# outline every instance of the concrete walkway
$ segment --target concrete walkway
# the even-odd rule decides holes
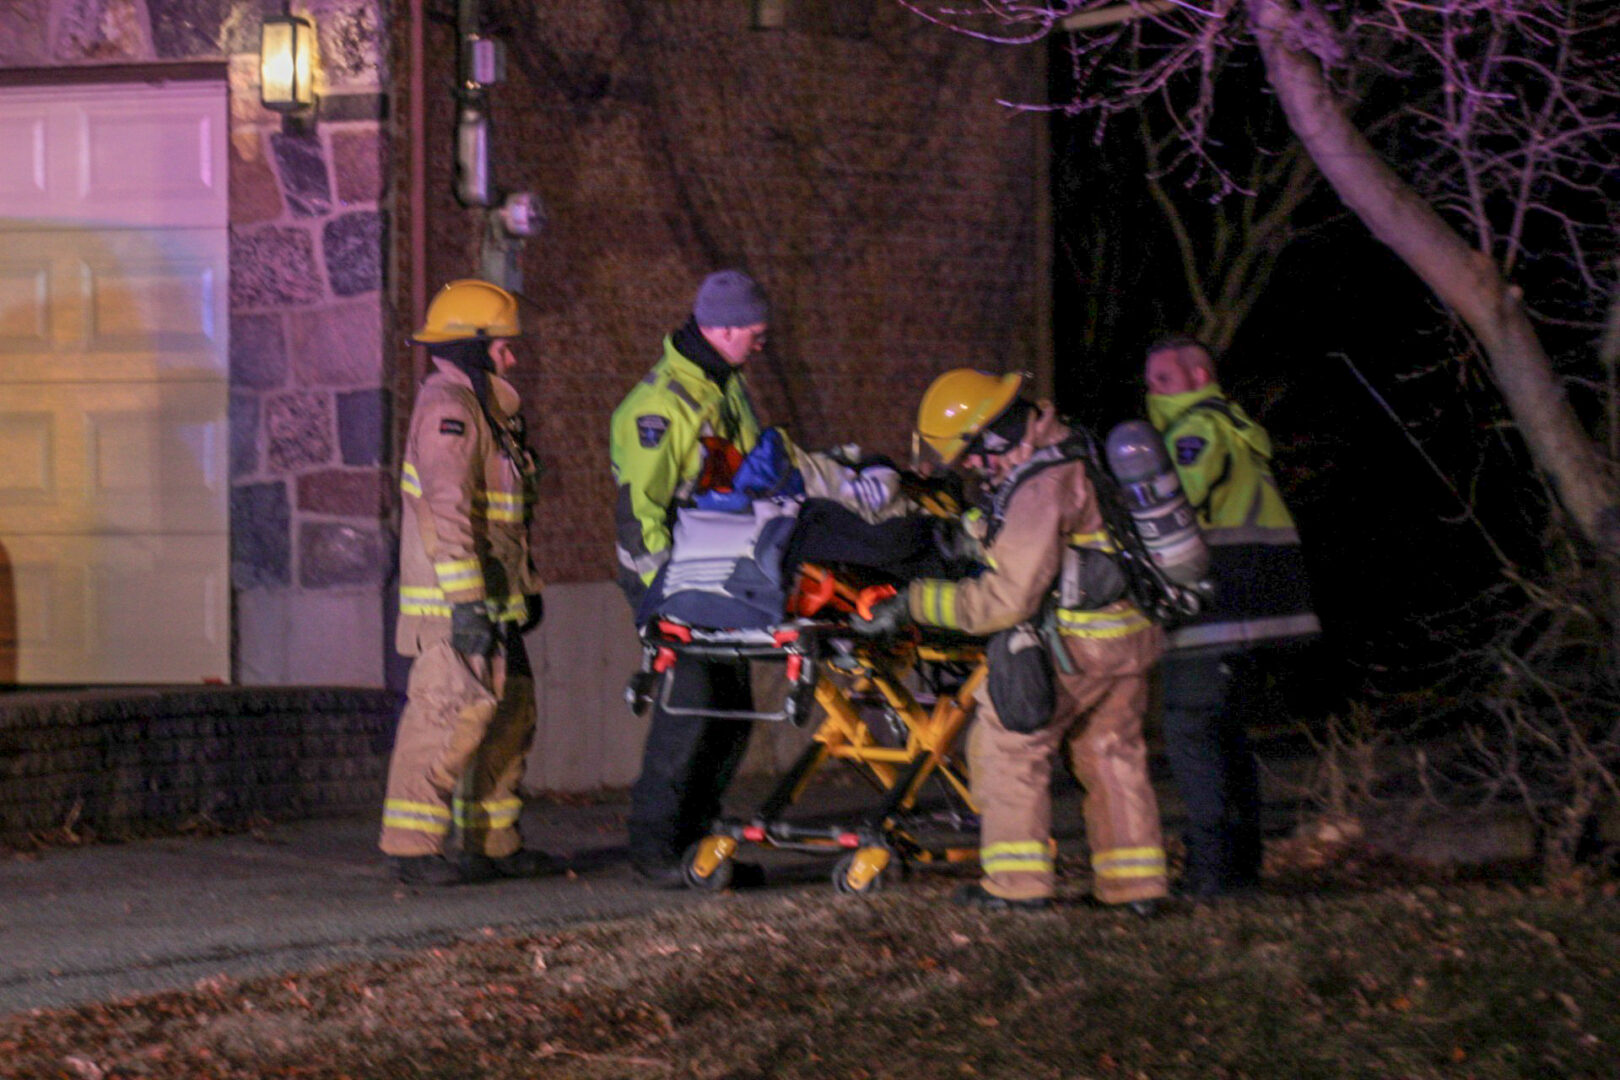
[[[255,835],[180,837],[46,850],[37,856],[0,858],[0,1015],[195,985],[204,978],[296,970],[394,953],[493,931],[514,932],[643,914],[676,905],[713,902],[705,892],[650,890],[633,877],[625,860],[623,824],[628,807],[621,801],[571,807],[537,800],[525,808],[522,831],[531,845],[568,859],[571,875],[427,890],[403,889],[389,877],[377,848],[375,815],[276,824]],[[794,820],[831,816],[847,821],[877,803],[873,791],[847,775],[831,774],[811,785],[790,814]],[[767,890],[830,890],[831,859],[746,846],[739,856],[767,866]],[[1082,850],[1079,789],[1064,777],[1054,789],[1054,834],[1066,850]],[[744,778],[728,798],[728,812],[747,815],[760,803],[770,779]],[[1167,835],[1180,830],[1179,812],[1159,762],[1156,778]],[[1268,804],[1274,828],[1287,828],[1292,809]],[[974,843],[970,833],[951,841]]]

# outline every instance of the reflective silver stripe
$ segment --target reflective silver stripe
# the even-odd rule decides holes
[[[655,574],[669,558],[669,549],[633,557],[622,545],[615,545],[615,551],[620,566],[645,579]]]
[[[1321,625],[1317,616],[1311,613],[1268,617],[1185,627],[1171,632],[1169,639],[1171,648],[1183,649],[1211,645],[1256,642],[1279,638],[1302,636],[1320,632]]]
[[[1295,527],[1267,527],[1247,525],[1235,527],[1206,527],[1203,532],[1206,543],[1212,546],[1227,546],[1245,544],[1258,544],[1280,546],[1298,546],[1301,540]]]
[[[1126,636],[1145,630],[1152,626],[1151,620],[1132,606],[1121,611],[1079,611],[1062,608],[1055,610],[1060,634],[1067,636],[1108,639]]]
[[[1155,847],[1109,849],[1095,853],[1092,859],[1093,872],[1100,878],[1144,878],[1166,876],[1166,857],[1163,849]]]

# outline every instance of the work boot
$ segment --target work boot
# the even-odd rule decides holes
[[[460,884],[465,880],[458,867],[438,854],[412,857],[392,856],[388,860],[393,877],[402,884],[417,886],[446,886]]]
[[[562,867],[558,860],[543,852],[521,849],[505,857],[493,857],[471,852],[463,852],[458,861],[458,867],[464,880],[471,882],[482,882],[503,878],[532,878],[560,872]]]
[[[1051,901],[1049,897],[1036,897],[1021,899],[1006,898],[990,893],[978,882],[960,887],[952,896],[952,901],[959,906],[969,907],[984,911],[1035,911],[1044,910],[1050,907]]]
[[[632,860],[631,866],[634,873],[642,882],[653,888],[671,890],[685,888],[686,884],[684,869],[679,861],[669,862],[656,862],[649,860]]]

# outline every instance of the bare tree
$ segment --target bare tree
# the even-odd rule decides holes
[[[1547,327],[1588,327],[1595,339],[1612,276],[1620,189],[1620,66],[1611,62],[1620,35],[1620,11],[1599,0],[1198,0],[981,0],[949,4],[896,0],[919,16],[962,33],[1008,44],[1030,43],[1073,27],[1077,93],[1067,108],[1093,113],[1102,124],[1131,110],[1157,109],[1180,139],[1181,149],[1219,196],[1252,192],[1244,171],[1256,150],[1218,137],[1217,88],[1235,58],[1257,53],[1293,135],[1344,205],[1408,265],[1472,336],[1537,466],[1546,474],[1582,537],[1605,555],[1620,555],[1620,495],[1611,461],[1577,417],[1544,341]],[[1401,152],[1385,156],[1352,117],[1357,104],[1383,101],[1388,111],[1373,133]]]

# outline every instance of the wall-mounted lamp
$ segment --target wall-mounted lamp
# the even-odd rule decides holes
[[[260,70],[261,102],[268,109],[287,114],[299,113],[313,108],[315,101],[313,80],[315,27],[309,19],[285,11],[282,15],[265,16],[262,21],[260,47]]]

